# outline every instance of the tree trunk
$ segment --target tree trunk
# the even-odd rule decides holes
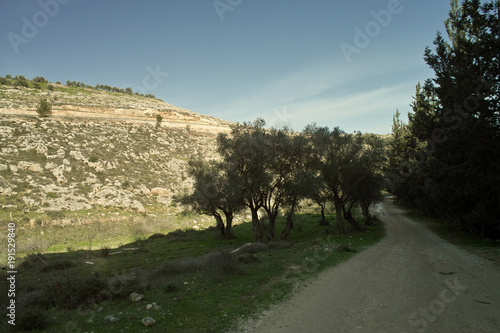
[[[297,197],[295,197],[292,201],[290,209],[287,215],[287,217],[285,227],[282,232],[280,236],[280,240],[287,240],[290,234],[290,233],[294,228],[293,219],[292,219],[294,214],[297,203]]]
[[[322,221],[326,221],[325,214],[325,205],[321,205],[320,203],[321,211]]]
[[[294,228],[293,219],[292,221],[293,213],[294,212],[290,212],[287,216],[285,228],[283,230],[280,236],[280,240],[287,240],[290,234],[290,233]]]
[[[233,213],[225,212],[226,220],[226,228],[224,238],[227,239],[231,239],[236,238],[232,231],[232,225],[233,217]]]
[[[262,242],[263,237],[263,233],[262,230],[258,216],[258,209],[253,208],[255,207],[250,207],[252,218],[252,224],[254,235],[257,243],[258,242]]]
[[[363,216],[365,220],[365,224],[368,226],[370,226],[374,225],[372,218],[372,217],[369,212],[369,208],[370,204],[362,201],[360,203],[362,211]]]
[[[214,219],[215,217],[216,222],[216,226],[220,233],[222,238],[226,237],[225,236],[225,228],[224,223],[221,216],[218,214],[213,214]]]
[[[345,206],[343,206],[343,211],[344,217],[351,225],[353,229],[357,231],[361,230],[361,226],[359,224],[353,217],[351,212],[352,204],[348,211],[347,209],[346,211]]]
[[[336,213],[336,217],[337,223],[338,233],[341,235],[345,235],[346,233],[344,223],[343,215],[343,211],[342,207],[343,207],[341,200],[339,198],[335,198],[334,201]]]
[[[278,210],[274,211],[263,208],[265,209],[269,219],[268,231],[267,232],[268,241],[273,241],[275,236],[275,226],[278,213]]]

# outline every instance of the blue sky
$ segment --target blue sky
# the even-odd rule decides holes
[[[52,0],[30,1],[0,0],[0,74],[23,75],[30,78],[40,74],[52,82],[74,80],[92,84],[104,84],[151,93],[169,103],[200,113],[238,122],[249,121],[261,116],[272,126],[288,125],[298,131],[311,122],[330,127],[338,126],[349,132],[356,130],[383,134],[389,133],[396,107],[405,115],[409,110],[416,83],[434,75],[422,59],[425,46],[431,46],[438,30],[445,32],[444,23],[450,7],[448,0],[341,0],[140,0]]]

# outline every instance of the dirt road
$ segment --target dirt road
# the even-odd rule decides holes
[[[423,226],[406,218],[400,209],[389,202],[375,208],[376,214],[386,223],[387,235],[381,242],[344,263],[323,273],[312,283],[293,296],[290,300],[273,308],[259,320],[243,325],[242,332],[270,333],[279,332],[293,333],[380,332],[432,332],[455,333],[500,332],[500,271],[499,262],[480,258],[442,240]]]

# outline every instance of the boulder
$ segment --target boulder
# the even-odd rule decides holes
[[[138,188],[134,189],[134,193],[136,194],[143,195],[149,195],[151,192],[146,186],[142,185],[141,184]]]
[[[52,170],[57,167],[57,164],[52,162],[48,162],[47,164],[46,162],[45,169],[50,170]]]
[[[154,188],[150,190],[150,192],[151,195],[165,195],[169,193],[169,190],[165,188],[157,187]]]
[[[43,168],[37,163],[33,162],[20,161],[17,166],[19,169],[32,171],[33,172],[43,172]]]
[[[119,318],[115,317],[111,315],[107,315],[109,316],[105,316],[104,319],[105,321],[110,322],[115,322],[119,321]]]
[[[78,161],[87,162],[87,160],[80,151],[70,151],[70,156],[74,158],[74,159]]]
[[[138,292],[134,292],[130,294],[129,297],[130,300],[136,302],[141,300],[145,297],[144,296],[143,294],[136,293]]]
[[[142,322],[145,326],[149,326],[155,324],[156,322],[156,320],[151,317],[146,317],[141,320]]]

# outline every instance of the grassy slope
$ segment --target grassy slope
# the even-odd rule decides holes
[[[19,269],[17,303],[25,303],[24,309],[19,309],[18,320],[34,324],[38,318],[49,327],[43,332],[62,332],[68,329],[72,332],[102,332],[120,332],[125,331],[142,332],[147,330],[140,320],[147,316],[153,317],[158,323],[148,328],[148,332],[221,332],[234,327],[240,319],[246,318],[287,297],[297,283],[309,279],[325,268],[346,260],[356,253],[350,249],[360,251],[376,242],[384,235],[381,225],[364,231],[343,236],[330,235],[324,232],[335,228],[317,225],[318,215],[305,213],[297,216],[296,228],[291,235],[290,243],[276,243],[263,248],[253,256],[248,254],[251,263],[242,263],[229,257],[224,249],[231,250],[252,241],[251,223],[242,223],[235,226],[236,239],[227,241],[219,240],[216,231],[211,230],[174,232],[163,238],[136,241],[125,247],[138,249],[106,256],[104,250],[48,254],[39,257],[31,255]],[[133,290],[145,294],[144,301],[132,302],[126,298]],[[162,311],[146,310],[146,305],[154,302],[161,306]],[[118,322],[110,323],[103,320],[108,314],[121,318]],[[97,304],[93,304],[86,297],[103,299]],[[282,228],[284,221],[279,219],[277,230]],[[94,265],[83,263],[90,260]],[[110,249],[111,253],[121,249]]]
[[[424,224],[442,238],[477,255],[481,256],[489,260],[500,262],[500,241],[495,241],[483,238],[476,234],[474,234],[460,230],[458,227],[450,225],[446,221],[434,218],[427,218],[415,212],[410,211],[407,215],[408,217],[417,222]]]

